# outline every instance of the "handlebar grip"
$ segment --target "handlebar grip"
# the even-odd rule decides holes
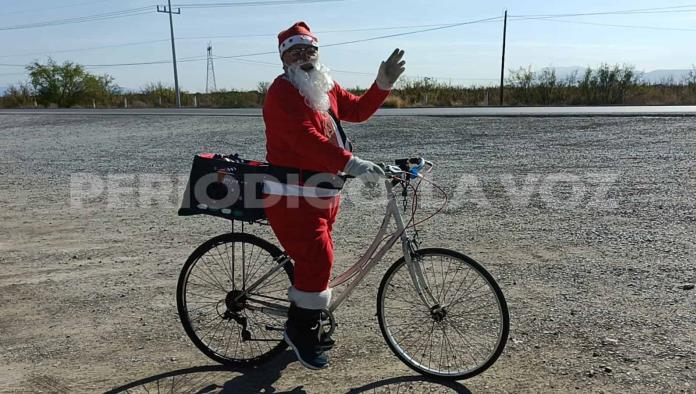
[[[424,158],[407,158],[403,159],[399,159],[395,160],[395,164],[402,168],[406,167],[410,164],[420,164],[423,159]]]

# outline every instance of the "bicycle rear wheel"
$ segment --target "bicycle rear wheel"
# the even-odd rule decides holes
[[[185,263],[180,274],[177,287],[177,309],[185,331],[194,344],[211,359],[226,365],[241,366],[258,364],[283,350],[286,346],[283,337],[284,317],[272,314],[258,308],[257,300],[288,307],[287,290],[292,284],[293,266],[289,260],[255,289],[248,293],[246,288],[271,270],[283,254],[278,247],[254,235],[241,233],[228,233],[210,239],[197,248]]]
[[[445,249],[432,249],[417,250],[414,261],[420,265],[425,281],[437,304],[431,309],[421,300],[409,272],[408,265],[403,257],[393,264],[382,279],[378,293],[377,307],[380,329],[389,347],[403,363],[420,373],[433,377],[457,380],[475,376],[490,367],[498,358],[505,347],[509,330],[509,316],[506,301],[494,278],[476,261],[460,253]]]

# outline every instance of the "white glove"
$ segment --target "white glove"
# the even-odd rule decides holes
[[[385,173],[383,169],[371,161],[363,160],[355,156],[352,156],[347,163],[343,171],[345,173],[356,177],[362,180],[365,185],[373,186],[378,182],[385,177]]]
[[[404,54],[404,51],[397,48],[394,51],[387,60],[382,62],[380,66],[376,80],[378,87],[383,90],[391,90],[394,84],[405,69],[405,61],[401,60]]]

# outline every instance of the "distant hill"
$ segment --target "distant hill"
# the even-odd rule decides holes
[[[673,70],[657,70],[646,72],[643,76],[643,80],[650,83],[657,83],[666,82],[679,83],[683,81],[689,74],[691,70],[685,69],[675,69]]]

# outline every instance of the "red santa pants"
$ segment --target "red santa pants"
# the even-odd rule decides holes
[[[333,251],[332,228],[339,210],[340,196],[325,198],[288,197],[284,196],[267,196],[267,201],[272,200],[271,204],[266,204],[265,213],[276,236],[285,250],[294,261],[294,287],[298,290],[305,292],[321,292],[327,289],[331,275],[333,260]]]

